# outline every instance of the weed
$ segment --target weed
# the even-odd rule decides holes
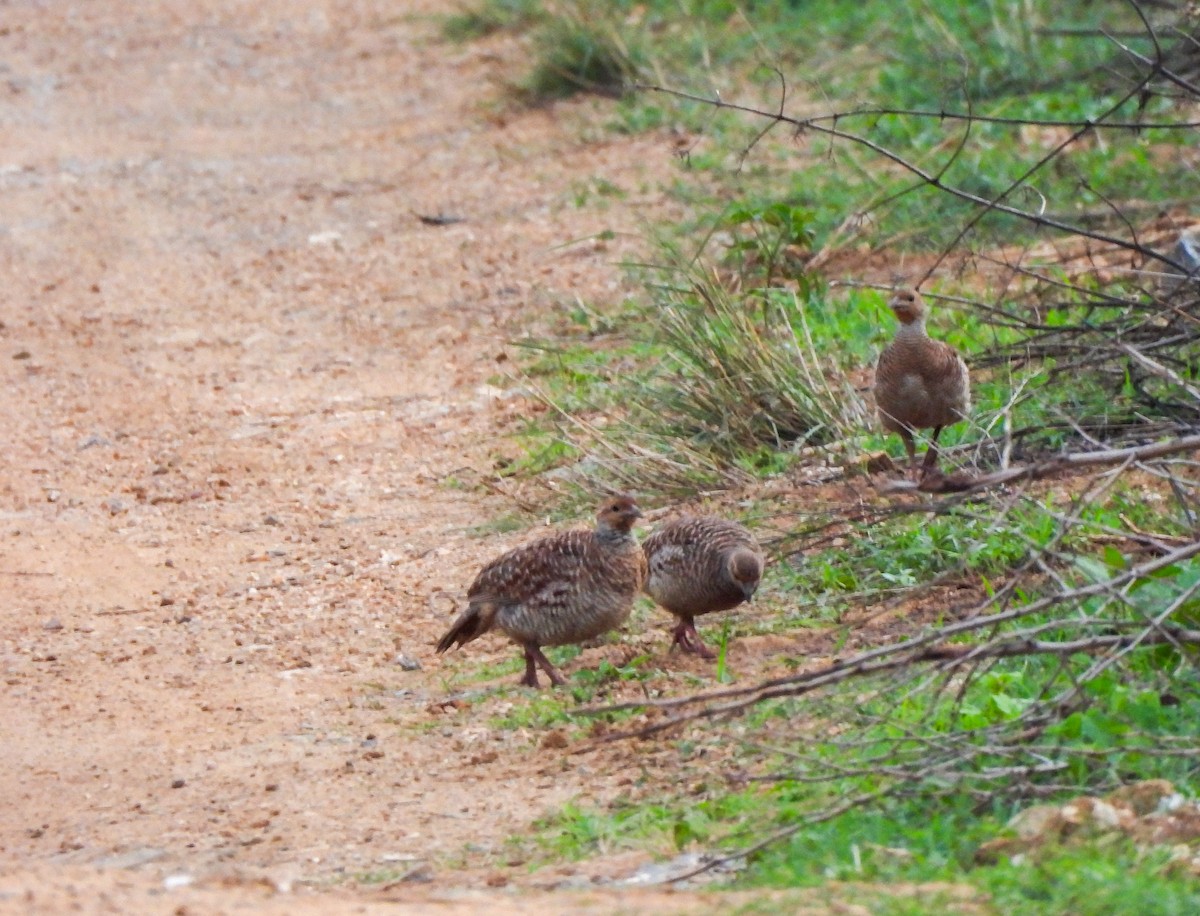
[[[454,41],[466,41],[486,36],[501,30],[519,30],[526,29],[545,19],[546,14],[541,0],[480,0],[475,5],[445,18],[442,25],[442,33],[448,39]]]
[[[846,115],[837,125],[935,175],[941,187],[918,183],[867,146],[800,138],[804,157],[763,142],[742,159],[755,127],[663,96],[624,96],[611,110],[618,130],[678,124],[703,135],[671,193],[695,212],[659,239],[654,267],[639,268],[645,295],[611,312],[591,303],[571,305],[564,340],[530,345],[527,369],[548,409],[525,430],[530,454],[505,470],[665,495],[683,495],[789,473],[818,449],[900,444],[872,431],[862,374],[893,329],[876,292],[829,288],[818,272],[819,258],[851,244],[904,250],[940,246],[959,236],[977,209],[943,192],[945,184],[1069,219],[1110,220],[1122,203],[1188,200],[1195,173],[1180,132],[1090,133],[1012,188],[1062,138],[1034,125],[962,122],[895,111],[915,107],[1022,118],[1092,119],[1116,102],[1122,61],[1099,30],[1126,27],[1128,11],[1072,0],[1053,8],[994,0],[968,5],[932,0],[915,20],[878,1],[732,4],[721,0],[621,1],[601,15],[589,4],[568,3],[534,29],[530,98],[546,101],[584,88],[617,95],[648,64],[708,85],[755,78],[754,55],[783,65],[800,59]],[[715,719],[704,726],[719,741],[743,741],[734,783],[699,799],[665,791],[653,804],[622,804],[605,811],[572,805],[540,827],[547,850],[573,858],[636,845],[664,852],[693,845],[736,848],[778,827],[814,820],[791,839],[754,856],[740,881],[747,884],[812,884],[829,880],[970,882],[1006,912],[1111,912],[1131,898],[1149,912],[1187,912],[1197,904],[1195,882],[1162,873],[1163,859],[1118,842],[1063,848],[1033,866],[975,866],[973,853],[1027,797],[1100,790],[1131,779],[1166,778],[1194,793],[1200,700],[1192,651],[1168,643],[1075,651],[909,670],[790,700],[763,701],[731,724]],[[1194,536],[1193,485],[1172,480],[1189,492],[1168,503],[1164,488],[1113,484],[1104,497],[1081,498],[1068,484],[941,504],[920,512],[869,506],[858,516],[835,518],[837,546],[806,547],[774,567],[780,597],[804,611],[754,626],[829,626],[846,607],[923,591],[904,630],[880,631],[880,640],[925,632],[920,621],[980,613],[976,600],[997,601],[1012,616],[989,637],[1054,640],[1137,632],[1169,611],[1171,624],[1198,625],[1200,566],[1190,562],[1020,618],[1039,598],[1106,583],[1135,564],[1135,553]],[[936,334],[964,352],[972,366],[976,410],[943,437],[950,460],[986,465],[1146,429],[1148,420],[1191,420],[1169,375],[1139,373],[1127,359],[1095,359],[1104,339],[1143,341],[1190,379],[1198,348],[1163,344],[1176,329],[1122,276],[1081,278],[1049,268],[1025,291],[1014,281],[1004,300],[935,313]],[[541,727],[566,721],[570,702],[590,702],[618,681],[654,676],[637,661],[572,673],[570,694],[515,698],[500,727]],[[972,226],[970,244],[1010,246],[1039,237],[1029,224],[993,211]],[[596,180],[571,190],[576,206],[603,204],[621,192]],[[1117,114],[1132,120],[1167,103],[1134,99]],[[846,625],[831,633],[834,655],[862,636]],[[881,912],[917,912],[922,904],[884,899]],[[727,680],[727,619],[715,676]],[[896,113],[853,114],[860,99]],[[930,588],[931,583],[965,585],[965,598]]]
[[[632,35],[626,35],[611,22],[601,3],[592,3],[564,6],[560,14],[549,21],[534,34],[535,65],[522,84],[523,95],[531,103],[539,104],[584,92],[615,97],[623,95],[633,83],[643,62],[643,53]]]

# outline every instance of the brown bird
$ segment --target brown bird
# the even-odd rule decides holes
[[[644,543],[648,567],[645,591],[660,605],[678,618],[672,644],[705,658],[714,658],[715,654],[703,644],[695,628],[694,618],[699,615],[730,609],[751,599],[760,582],[764,563],[763,556],[752,534],[739,523],[715,517],[685,515],[662,524]]]
[[[874,392],[883,425],[887,430],[900,433],[908,456],[910,469],[915,467],[914,430],[932,428],[933,432],[921,470],[922,477],[937,465],[937,440],[942,429],[965,418],[970,409],[969,370],[959,354],[948,344],[928,337],[925,327],[927,307],[920,293],[913,289],[901,289],[887,302],[901,324],[894,337],[881,354],[876,367]]]
[[[481,569],[468,591],[468,607],[438,643],[436,651],[441,654],[456,645],[462,646],[497,627],[523,648],[526,668],[521,684],[538,687],[536,668],[540,666],[556,686],[566,682],[541,651],[541,647],[584,642],[617,627],[626,620],[646,575],[646,559],[631,530],[634,523],[642,514],[632,497],[620,496],[604,501],[596,515],[597,523],[593,530],[574,530],[543,538],[503,554]]]

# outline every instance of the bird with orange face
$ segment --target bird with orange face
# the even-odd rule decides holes
[[[923,297],[916,289],[899,289],[887,302],[900,324],[892,340],[880,355],[875,372],[874,395],[883,426],[901,436],[909,460],[910,470],[915,470],[914,434],[917,430],[932,429],[929,446],[920,470],[921,479],[937,469],[937,440],[943,428],[965,419],[970,409],[969,373],[963,358],[948,344],[929,337],[925,326],[928,309]]]

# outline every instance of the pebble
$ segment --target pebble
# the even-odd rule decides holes
[[[421,661],[401,653],[395,657],[395,664],[399,665],[404,671],[416,671],[422,669]]]

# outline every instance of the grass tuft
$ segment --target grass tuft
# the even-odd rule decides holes
[[[463,42],[485,37],[500,31],[517,31],[527,29],[547,18],[542,0],[482,0],[475,5],[446,17],[442,24],[442,35],[450,41]]]
[[[583,93],[619,98],[628,92],[645,60],[644,53],[633,36],[623,34],[594,3],[578,6],[569,6],[535,33],[533,39],[535,64],[521,86],[523,96],[530,104],[541,104]]]

